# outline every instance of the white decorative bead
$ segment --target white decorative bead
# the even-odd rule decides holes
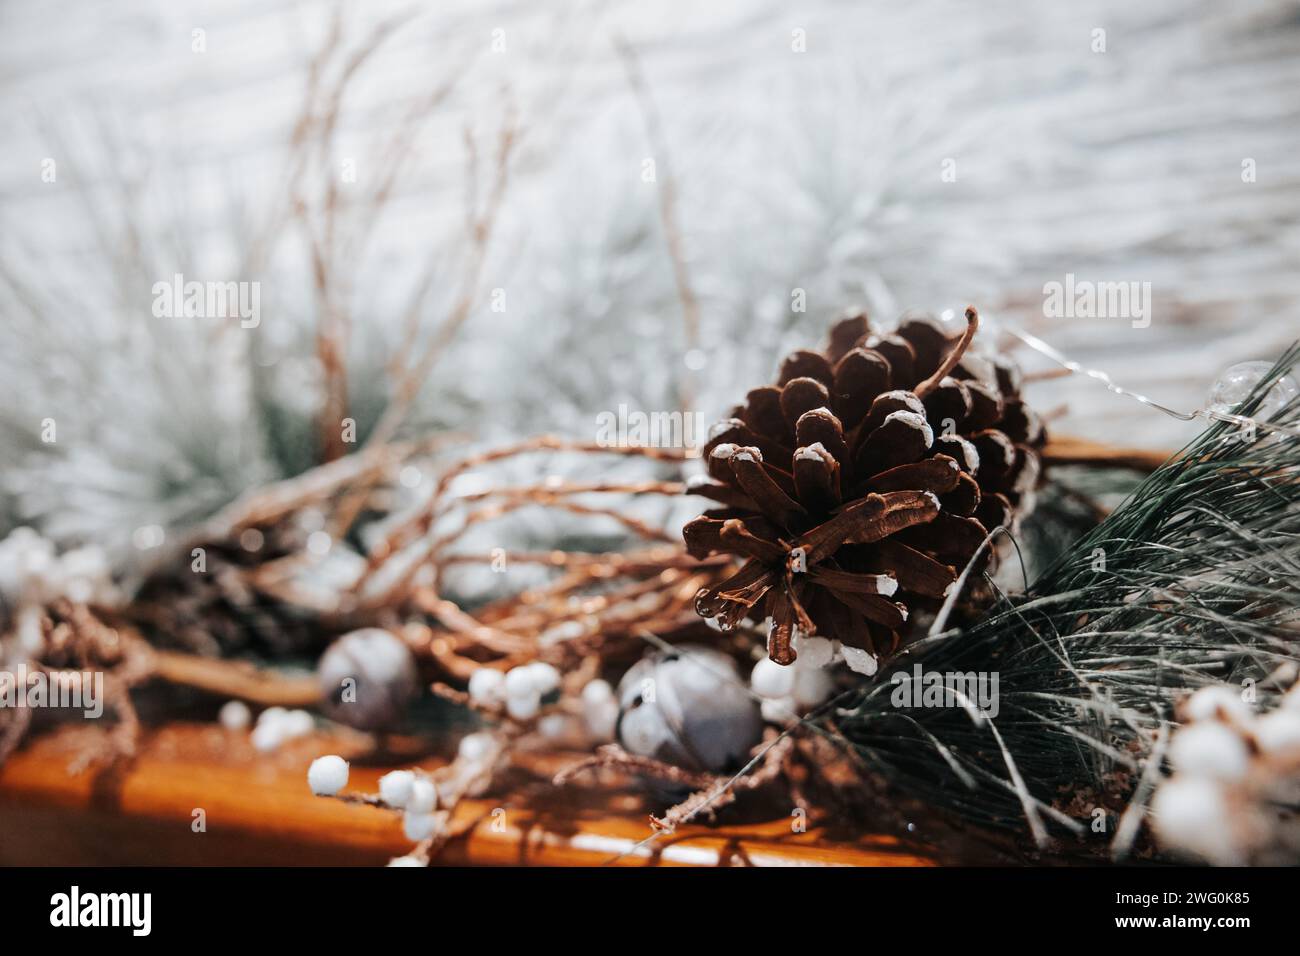
[[[417,842],[424,840],[432,835],[436,826],[436,817],[431,813],[408,810],[403,816],[403,830],[407,839]]]
[[[798,715],[794,700],[789,697],[763,699],[760,710],[762,718],[765,722],[784,725],[795,719]]]
[[[437,792],[433,781],[424,777],[417,777],[412,781],[410,792],[404,807],[409,811],[416,813],[429,813],[436,809],[437,803]]]
[[[381,798],[386,805],[397,808],[404,808],[408,803],[412,794],[415,777],[411,771],[405,770],[397,770],[384,775],[379,780],[379,789]]]
[[[1249,769],[1249,755],[1246,745],[1237,732],[1222,724],[1212,722],[1194,724],[1181,729],[1173,736],[1169,751],[1170,763],[1178,773],[1224,781],[1235,781],[1245,776]]]
[[[560,672],[553,666],[544,662],[538,661],[525,666],[526,670],[536,692],[543,697],[558,689],[561,682]]]
[[[608,682],[602,679],[593,679],[583,689],[581,694],[584,705],[595,705],[614,698],[613,688]]]
[[[481,705],[489,705],[500,703],[504,696],[504,686],[505,676],[500,670],[485,667],[478,669],[471,675],[468,686],[468,691],[471,701]]]
[[[252,719],[251,712],[247,704],[239,700],[232,700],[223,705],[219,713],[219,720],[222,726],[229,730],[240,731],[248,728]]]
[[[490,734],[482,732],[475,732],[467,735],[461,739],[458,748],[458,756],[468,761],[479,761],[493,749],[494,743]]]
[[[506,706],[507,714],[515,720],[527,720],[536,716],[540,709],[540,697],[533,688],[529,687],[519,695],[511,695],[507,697]]]
[[[1233,817],[1219,784],[1205,777],[1176,777],[1163,783],[1152,799],[1151,812],[1156,832],[1162,843],[1222,865],[1238,863],[1240,854],[1231,827]]]
[[[1279,709],[1266,715],[1258,720],[1253,727],[1254,737],[1261,751],[1267,754],[1291,754],[1300,753],[1300,711]]]
[[[764,699],[775,699],[790,696],[794,687],[795,677],[794,667],[778,664],[765,657],[756,662],[751,672],[750,681],[752,690]]]
[[[311,734],[315,727],[315,720],[312,714],[305,710],[292,710],[283,715],[279,722],[286,739],[296,739]]]
[[[794,664],[795,676],[792,689],[792,695],[799,709],[808,709],[821,704],[829,697],[834,689],[834,683],[828,671],[820,667],[804,663],[801,656]]]
[[[534,676],[527,665],[510,669],[505,676],[504,691],[506,699],[531,696],[535,691]]]
[[[584,717],[589,734],[596,740],[602,742],[612,741],[616,734],[619,715],[619,704],[612,694],[608,697],[594,702],[584,701]]]
[[[287,716],[288,712],[285,708],[278,706],[273,706],[263,711],[259,714],[257,725],[259,726],[275,724],[279,723]]]
[[[1222,716],[1234,723],[1245,724],[1252,720],[1254,713],[1253,708],[1243,700],[1239,691],[1226,685],[1215,685],[1200,688],[1187,699],[1184,705],[1184,710],[1189,721],[1197,722],[1218,719]]]
[[[308,769],[308,783],[313,793],[319,796],[328,796],[336,794],[347,785],[349,773],[349,764],[338,755],[326,755],[314,760]]]
[[[260,720],[251,735],[251,741],[255,749],[263,753],[273,751],[279,748],[286,739],[281,724],[277,721],[264,722]]]

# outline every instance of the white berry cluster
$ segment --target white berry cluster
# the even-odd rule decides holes
[[[755,664],[750,677],[750,688],[762,699],[761,710],[763,719],[771,723],[786,724],[808,710],[824,702],[834,690],[834,683],[828,669],[846,659],[839,643],[823,638],[799,634],[795,636],[793,644],[797,654],[795,662],[788,666],[778,664],[765,657]]]
[[[434,781],[425,775],[409,770],[397,770],[384,775],[379,779],[380,797],[384,804],[395,809],[403,809],[403,831],[407,839],[417,842],[426,839],[434,833],[437,823],[438,792]]]
[[[539,661],[516,667],[505,672],[492,668],[480,668],[471,675],[468,688],[471,701],[478,705],[493,708],[502,707],[511,718],[522,721],[531,719],[539,713],[544,699],[558,691],[560,684],[560,673],[552,665]]]
[[[438,824],[437,811],[439,806],[440,796],[435,781],[419,770],[396,770],[383,775],[379,781],[379,796],[382,803],[390,808],[403,810],[403,831],[406,838],[419,843],[435,834]],[[494,763],[501,754],[502,741],[489,732],[476,732],[467,735],[460,741],[457,757],[457,765],[469,764],[481,767]],[[403,856],[390,861],[389,866],[424,866],[424,862],[413,856]],[[466,793],[476,792],[471,787]],[[453,794],[457,792],[453,782]],[[457,799],[453,795],[451,803]]]
[[[99,547],[81,547],[58,554],[53,543],[30,528],[20,526],[0,542],[0,602],[12,609],[11,635],[2,657],[35,657],[42,651],[44,642],[41,626],[41,608],[58,599],[65,598],[76,603],[113,604],[119,599],[110,574],[108,559]]]
[[[315,724],[314,716],[306,710],[289,710],[276,706],[265,709],[260,715],[251,735],[251,740],[255,748],[262,752],[274,751],[286,742],[306,736],[313,731]],[[230,726],[239,720],[237,711],[229,715],[231,722]],[[223,713],[223,724],[228,716]]]
[[[504,671],[488,667],[479,668],[471,676],[468,686],[469,699],[476,705],[490,709],[503,709],[508,716],[516,720],[528,720],[538,717],[543,705],[558,698],[562,676],[558,670],[546,662],[534,662]],[[595,742],[608,742],[614,740],[619,714],[619,702],[609,682],[598,678],[585,685],[580,696],[580,713],[552,711],[538,719],[537,731],[550,739],[580,740],[587,738]]]
[[[1300,821],[1283,809],[1300,804],[1300,684],[1290,689],[1276,709],[1261,714],[1233,687],[1223,685],[1201,688],[1182,704],[1184,724],[1170,740],[1168,760],[1173,772],[1158,788],[1150,807],[1155,834],[1163,848],[1219,865],[1300,863]]]

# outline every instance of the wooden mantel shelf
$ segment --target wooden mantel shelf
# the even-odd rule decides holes
[[[43,734],[13,755],[0,771],[0,865],[379,865],[410,850],[398,814],[378,808],[311,796],[304,771],[314,756],[336,752],[354,760],[349,789],[374,793],[378,777],[392,767],[364,763],[355,737],[322,732],[293,742],[271,755],[254,752],[245,733],[231,732],[213,724],[175,723],[146,733],[138,756],[127,766],[108,772],[70,771],[86,745],[85,735],[71,730]],[[458,809],[458,819],[478,822],[467,836],[446,847],[438,862],[453,864],[550,866],[621,865],[790,865],[923,866],[933,864],[888,836],[865,836],[853,842],[834,842],[814,829],[793,834],[789,818],[732,827],[691,826],[634,850],[649,833],[646,814],[605,798],[602,806],[586,807],[565,794],[547,810],[526,805],[497,808],[491,801],[467,801]],[[197,809],[204,812],[206,832],[193,830]]]

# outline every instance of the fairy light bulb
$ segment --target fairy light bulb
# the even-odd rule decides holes
[[[1240,406],[1264,380],[1273,367],[1273,363],[1266,361],[1249,361],[1236,364],[1225,370],[1211,387],[1207,407],[1210,411],[1225,414],[1240,414]],[[1272,384],[1252,414],[1256,420],[1266,421],[1300,395],[1300,387],[1290,374],[1283,374]]]

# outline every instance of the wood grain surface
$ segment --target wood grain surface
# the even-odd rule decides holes
[[[38,736],[0,768],[0,865],[380,865],[410,849],[396,812],[312,796],[304,773],[313,756],[337,752],[353,760],[349,791],[374,793],[378,776],[392,768],[368,756],[366,743],[357,735],[323,732],[292,742],[270,755],[254,752],[245,733],[228,731],[214,724],[175,723],[147,732],[137,758],[112,770],[77,769],[87,750],[86,733],[70,728]],[[851,841],[830,839],[816,828],[795,834],[789,817],[737,826],[690,826],[639,847],[651,831],[642,805],[633,793],[541,788],[528,799],[468,801],[458,809],[456,819],[468,832],[445,849],[438,862],[451,864],[553,866],[630,865],[808,865],[913,866],[934,865],[889,836],[866,835]],[[197,833],[191,824],[202,809],[207,830]],[[390,758],[392,766],[409,765],[409,760]],[[437,759],[418,761],[432,769]]]

